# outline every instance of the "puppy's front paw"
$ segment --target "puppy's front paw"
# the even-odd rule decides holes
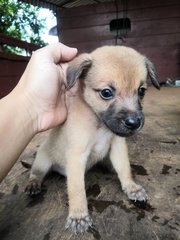
[[[37,195],[41,193],[41,184],[38,180],[34,179],[35,180],[29,181],[29,182],[25,189],[25,193],[28,195],[33,196]]]
[[[148,200],[148,196],[145,190],[141,185],[137,185],[136,183],[132,183],[128,185],[123,187],[123,190],[127,195],[130,200],[139,201],[146,201]]]
[[[67,222],[65,226],[66,229],[70,229],[73,233],[78,234],[80,233],[81,234],[87,231],[90,226],[91,228],[92,224],[92,220],[88,214],[87,216],[79,218],[68,217]]]

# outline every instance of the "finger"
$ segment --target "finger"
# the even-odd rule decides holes
[[[77,48],[72,48],[65,45],[61,43],[54,43],[56,44],[52,44],[45,47],[48,51],[49,54],[52,58],[54,63],[56,63],[56,64],[60,62],[67,62],[71,60],[76,56],[78,51]]]
[[[64,46],[62,47],[61,48],[61,59],[58,60],[60,61],[67,62],[71,60],[76,56],[78,51],[77,48],[73,48],[66,46],[62,44]]]

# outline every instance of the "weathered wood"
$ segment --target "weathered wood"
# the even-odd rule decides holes
[[[179,176],[180,172],[179,165],[179,151],[180,121],[179,108],[180,102],[179,89],[165,88],[158,91],[150,88],[145,99],[144,107],[146,114],[146,121],[143,130],[135,136],[128,139],[129,151],[133,172],[136,182],[143,185],[149,194],[149,200],[148,204],[140,204],[129,201],[122,191],[117,176],[106,169],[101,167],[91,170],[86,177],[86,185],[89,209],[94,222],[93,226],[86,234],[76,236],[65,230],[64,226],[68,212],[67,190],[65,178],[57,174],[52,174],[47,177],[44,183],[44,192],[40,197],[34,198],[30,198],[25,195],[24,191],[29,175],[29,170],[23,167],[20,160],[32,163],[39,145],[44,139],[47,133],[39,134],[28,146],[7,177],[5,178],[0,187],[0,240],[7,240],[99,240],[121,240],[166,240],[174,240],[179,238],[179,227],[180,223],[179,214]]]
[[[118,1],[118,15],[116,12],[116,8],[114,3],[95,4],[90,6],[80,7],[72,9],[64,9],[59,11],[60,19],[58,25],[60,40],[64,43],[78,48],[80,52],[89,52],[98,47],[105,45],[124,45],[133,47],[149,57],[155,62],[159,75],[160,81],[164,82],[168,78],[177,78],[180,74],[179,50],[180,28],[180,2],[176,0],[172,1],[169,0],[165,1],[162,0],[158,1],[153,0],[147,1],[138,0],[136,1],[130,0],[128,3],[128,8],[127,17],[129,17],[131,21],[131,31],[128,31],[122,41],[120,32],[114,32],[110,32],[109,22],[114,18],[123,16],[123,11],[122,13],[123,6],[121,1]]]
[[[57,7],[58,7],[56,3],[56,2],[55,0],[52,4],[52,1],[42,0],[34,1],[36,0],[20,0],[23,2],[32,4],[32,5],[44,8],[47,8],[51,10],[56,11]]]
[[[133,47],[137,49],[146,48],[151,48],[153,47],[157,49],[162,48],[160,49],[171,47],[175,49],[178,49],[179,43],[180,34],[179,33],[176,33],[172,34],[167,34],[163,35],[163,37],[160,35],[149,36],[145,36],[142,38],[141,36],[135,37],[132,36],[132,37],[125,38],[123,42],[121,39],[118,39],[118,45],[124,45]],[[90,52],[91,51],[97,47],[105,45],[115,45],[115,39],[109,38],[111,39],[103,39],[101,42],[100,40],[97,44],[97,41],[89,41],[89,39],[85,39],[87,40],[82,43],[80,42],[74,43],[69,43],[70,46],[75,46],[82,52],[86,51]]]
[[[178,33],[180,28],[180,16],[179,18],[151,20],[152,21],[132,22],[132,24],[131,31],[128,32],[127,37],[128,38],[133,37],[137,37],[141,36],[142,39],[145,36],[149,36],[169,34]],[[62,34],[61,37],[62,41],[66,42],[67,44],[71,43],[82,42],[82,43],[88,39],[88,41],[102,41],[102,40],[115,38],[116,35],[116,31],[111,33],[109,25],[104,25],[102,26],[96,26],[80,28],[77,25],[77,28],[69,29],[64,29]]]
[[[1,33],[0,34],[0,43],[9,45],[25,49],[31,51],[31,52],[37,50],[39,47],[40,49],[40,46],[35,44],[29,43],[25,41],[20,40],[15,38],[10,37]]]
[[[0,98],[4,97],[6,95],[15,87],[21,76],[29,60],[29,57],[26,57],[8,53],[4,52],[0,52]],[[34,51],[41,47],[40,46],[30,43],[14,38],[7,36],[1,33],[0,34],[0,45],[6,44],[11,46],[18,47],[24,49],[29,53],[32,54],[33,50]]]
[[[61,19],[59,23],[61,28],[61,30],[69,29],[86,27],[97,26],[109,25],[110,21],[117,18],[117,15],[115,11],[114,12],[100,13],[95,13],[83,16],[83,22],[82,20],[82,16],[78,14],[76,15],[78,16],[69,16],[69,14],[68,14],[63,17],[59,19]],[[172,18],[180,17],[180,6],[178,5],[174,5],[170,6],[165,6],[149,8],[132,10],[128,10],[127,17],[132,21],[145,21],[149,20],[151,21],[155,19],[155,20]],[[118,14],[118,18],[123,18],[123,13],[121,10]]]
[[[4,97],[5,96],[15,87],[19,80],[21,76],[24,71],[29,60],[29,57],[25,57],[7,53],[0,53],[0,98]]]
[[[139,0],[133,1],[135,0],[129,0],[128,3],[128,10],[144,9],[148,8],[170,6],[168,7],[179,5],[179,0],[171,0],[173,1],[165,0],[167,1],[159,0],[160,1],[153,0],[147,1]],[[92,4],[94,5],[84,6],[78,7],[78,15],[81,16],[92,14],[100,13],[104,13],[115,12],[116,10],[116,6],[114,2],[108,2],[110,3]],[[61,17],[73,16],[77,16],[77,8],[63,9],[60,8],[59,10],[61,15]],[[118,11],[122,11],[124,6],[123,5],[121,1],[117,1],[118,5]],[[68,11],[68,15],[67,13]]]
[[[29,61],[29,59],[31,57],[22,56],[9,53],[4,52],[0,52],[0,59],[7,60],[12,60],[13,61],[14,60],[18,62],[22,62],[21,61],[23,62],[25,61]]]

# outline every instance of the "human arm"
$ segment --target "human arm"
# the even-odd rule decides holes
[[[58,44],[54,44],[38,50],[34,53],[28,65],[19,82],[12,92],[4,98],[0,100],[0,182],[5,177],[31,139],[37,133],[52,128],[65,121],[67,116],[67,112],[65,100],[66,70],[66,63],[75,57],[77,53],[76,49],[68,47],[59,43]]]

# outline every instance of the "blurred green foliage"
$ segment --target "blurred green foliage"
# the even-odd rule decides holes
[[[38,16],[40,8],[38,7],[32,6],[31,4],[20,2],[22,1],[14,0],[0,0],[0,33],[22,40],[42,46],[46,45],[46,44],[41,38],[40,34],[45,28],[46,30],[45,23],[45,18],[43,19],[39,19]],[[17,53],[21,53],[22,51],[23,50],[17,48],[11,47],[6,46],[8,45],[4,45],[0,47],[5,51]]]

